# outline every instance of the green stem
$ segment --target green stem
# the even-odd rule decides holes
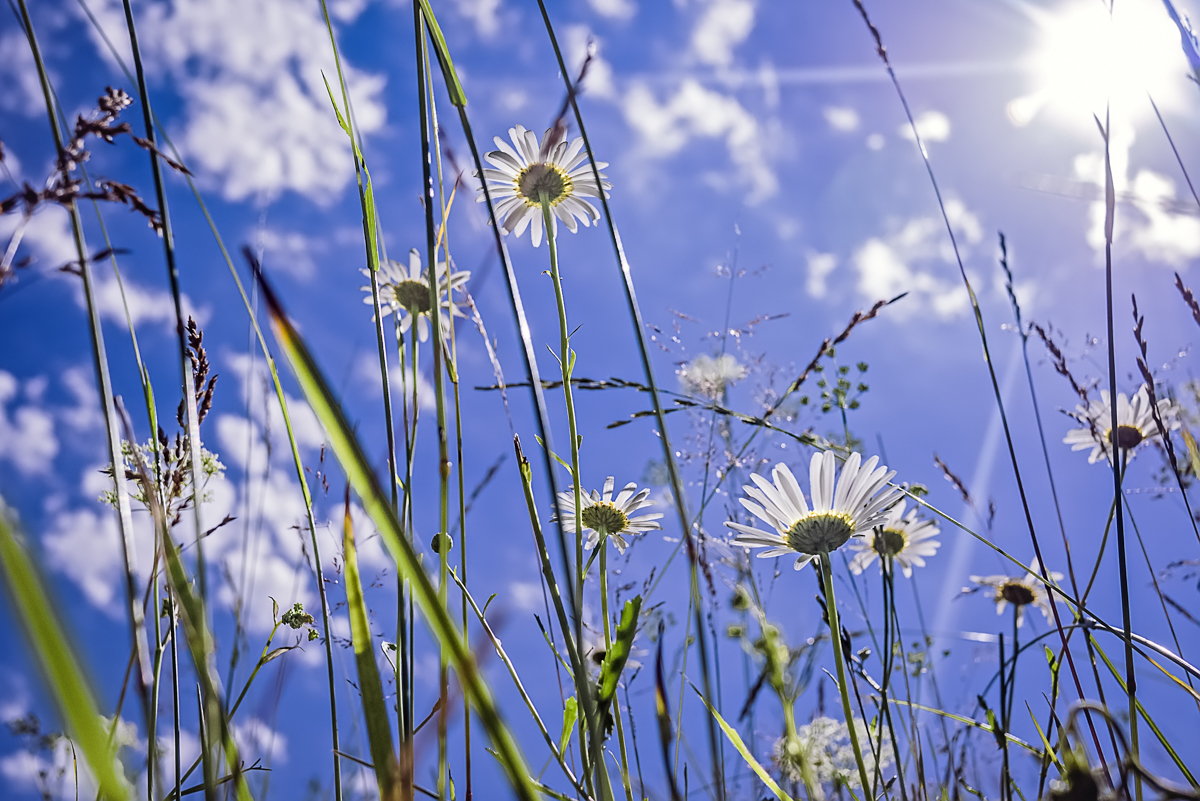
[[[857,765],[862,788],[865,794],[870,789],[870,779],[866,768],[858,738],[850,701],[840,634],[841,630],[838,615],[829,555],[825,553],[816,558],[823,580],[826,598],[826,608],[829,620],[839,687],[849,737]]]
[[[610,652],[612,645],[610,631],[610,622],[608,606],[607,569],[607,556],[608,536],[607,532],[599,531],[599,574],[604,638],[606,653]],[[622,771],[622,780],[626,795],[627,801],[634,801],[629,776],[627,752],[623,732],[623,728],[616,696],[614,693],[613,702],[613,713],[617,729]]]

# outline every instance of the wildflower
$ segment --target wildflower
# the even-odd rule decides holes
[[[1111,428],[1112,416],[1109,391],[1100,391],[1101,399],[1090,403],[1087,407],[1077,405],[1076,412],[1068,414],[1083,425],[1068,432],[1063,442],[1072,446],[1073,451],[1091,449],[1088,463],[1095,463],[1107,454],[1114,437]],[[1115,440],[1117,447],[1131,457],[1140,444],[1159,435],[1147,386],[1143,384],[1130,400],[1123,392],[1117,395],[1117,426]],[[1180,428],[1178,404],[1168,399],[1160,399],[1157,404],[1159,415],[1167,431]]]
[[[686,392],[714,399],[720,399],[728,386],[744,378],[748,371],[733,355],[725,353],[714,358],[702,353],[678,371],[680,382]]]
[[[311,626],[314,622],[313,616],[305,611],[302,603],[296,602],[293,607],[284,613],[280,620],[281,623],[295,629],[299,629],[305,626]]]
[[[417,320],[417,332],[421,342],[428,341],[431,304],[428,269],[422,269],[420,253],[415,248],[410,250],[408,265],[389,259],[379,267],[379,290],[381,313],[386,316],[394,312],[400,317],[400,333],[407,333],[412,326],[414,316]],[[451,300],[453,290],[462,288],[470,277],[470,271],[454,271],[447,276],[447,265],[441,261],[438,266],[439,295],[442,299],[440,319],[443,339],[448,336],[452,317],[467,317],[460,304]],[[373,305],[370,285],[361,288],[367,295],[363,303]],[[369,277],[369,271],[364,269],[360,271]]]
[[[1018,627],[1023,625],[1024,610],[1026,606],[1034,606],[1041,611],[1049,623],[1053,617],[1053,611],[1049,597],[1040,578],[1040,564],[1036,556],[1031,563],[1024,577],[1019,579],[1005,575],[979,576],[971,576],[970,580],[980,586],[993,588],[995,592],[994,599],[997,605],[997,614],[1002,614],[1010,603],[1014,606]],[[1059,581],[1064,577],[1061,572],[1049,572],[1050,580]]]
[[[612,539],[619,552],[623,553],[628,544],[622,534],[634,535],[661,528],[657,520],[664,516],[660,512],[632,517],[634,511],[654,505],[648,498],[650,491],[648,487],[638,491],[636,483],[628,484],[613,498],[614,477],[606,477],[603,492],[592,490],[590,494],[583,490],[580,495],[581,506],[580,515],[583,528],[589,532],[585,544],[586,549],[593,549],[605,535]],[[574,487],[558,494],[559,511],[550,518],[552,522],[560,517],[565,531],[569,533],[575,533],[575,514]]]
[[[486,154],[485,158],[498,169],[483,169],[483,176],[495,205],[495,213],[505,232],[521,236],[529,226],[534,247],[540,246],[543,225],[542,202],[550,205],[553,233],[557,236],[557,221],[561,220],[573,234],[577,229],[576,218],[586,226],[599,220],[599,212],[583,197],[601,197],[601,191],[612,188],[601,172],[599,187],[581,137],[568,143],[561,128],[548,128],[539,145],[536,135],[518,124],[509,131],[513,147],[497,136],[493,139],[500,149]],[[608,166],[606,162],[595,162],[597,171]],[[481,189],[477,202],[485,200]]]
[[[932,538],[939,533],[938,524],[932,520],[918,518],[916,506],[905,514],[907,501],[903,500],[889,510],[887,518],[873,534],[854,541],[851,546],[857,551],[849,566],[852,572],[859,575],[877,558],[890,557],[899,565],[905,577],[910,579],[913,566],[921,567],[925,566],[924,558],[935,555],[940,543]]]
[[[842,786],[857,787],[860,783],[854,752],[848,742],[849,730],[846,724],[831,718],[822,716],[814,719],[810,724],[799,727],[795,737],[784,737],[777,741],[773,750],[774,761],[788,778],[794,781],[801,780],[801,755],[807,763],[816,784],[831,784],[835,787]],[[892,751],[888,734],[885,729],[880,746],[880,768],[891,764]],[[866,739],[867,727],[861,719],[854,718],[854,724],[860,739]],[[869,773],[875,770],[874,754],[869,749],[863,754]]]
[[[884,466],[876,467],[879,458],[872,457],[862,464],[860,454],[852,453],[845,463],[835,489],[836,461],[831,450],[813,455],[810,465],[811,510],[794,476],[785,464],[778,464],[772,472],[773,484],[757,474],[750,475],[757,487],[743,487],[749,498],[739,499],[743,506],[758,518],[774,527],[774,534],[734,522],[726,522],[726,526],[741,533],[733,542],[748,548],[767,548],[759,554],[760,558],[799,554],[794,568],[798,570],[818,556],[825,555],[840,547],[852,537],[860,536],[888,520],[888,509],[901,493],[898,489],[884,487],[895,474]]]

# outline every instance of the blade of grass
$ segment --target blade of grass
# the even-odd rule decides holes
[[[715,720],[730,743],[734,747],[750,769],[756,774],[767,788],[781,801],[794,801],[791,797],[775,782],[765,768],[755,759],[734,727],[730,726],[706,698],[699,689],[692,685],[693,689],[697,694],[711,716]]]
[[[35,655],[48,689],[72,740],[85,757],[103,795],[112,801],[130,798],[131,789],[115,769],[116,755],[103,728],[101,718],[79,662],[53,609],[33,561],[17,539],[14,521],[4,500],[0,497],[0,567],[3,571],[12,609],[26,634],[28,642]]]
[[[488,734],[512,785],[522,801],[534,801],[536,793],[525,762],[513,737],[500,716],[488,686],[450,615],[438,599],[438,592],[422,568],[418,555],[406,537],[395,511],[388,503],[352,430],[302,338],[292,325],[265,277],[259,272],[257,277],[268,308],[275,333],[312,408],[324,427],[333,450],[398,567],[412,583],[414,595],[435,638],[446,645],[464,691]]]
[[[390,801],[400,798],[399,767],[392,741],[390,725],[372,637],[369,624],[369,615],[364,598],[359,570],[353,525],[350,512],[350,487],[348,483],[345,490],[345,506],[343,532],[344,564],[344,575],[351,631],[363,708],[372,760],[381,800]]]

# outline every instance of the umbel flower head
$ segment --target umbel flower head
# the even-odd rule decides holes
[[[1118,450],[1131,457],[1142,443],[1159,436],[1147,385],[1143,384],[1130,400],[1123,392],[1117,395],[1117,428],[1114,436],[1111,426],[1112,416],[1109,391],[1100,391],[1100,401],[1091,401],[1087,407],[1079,405],[1074,413],[1068,413],[1082,425],[1068,432],[1063,442],[1072,446],[1073,451],[1091,449],[1088,463],[1094,463],[1107,456],[1114,439]],[[1159,414],[1167,431],[1180,428],[1178,404],[1166,398],[1159,400],[1157,404]]]
[[[888,520],[888,510],[900,495],[900,489],[885,486],[896,473],[883,466],[876,467],[879,458],[872,457],[862,463],[861,454],[853,453],[846,460],[838,480],[835,455],[830,450],[813,455],[810,464],[811,508],[793,475],[785,464],[777,464],[772,473],[773,484],[757,474],[750,474],[757,487],[743,486],[748,498],[739,498],[740,503],[754,515],[774,528],[775,532],[767,532],[731,521],[725,526],[741,533],[733,542],[748,548],[765,548],[759,558],[799,554],[794,569],[800,569],[818,556],[826,555],[840,547],[852,537],[860,536]]]
[[[542,202],[549,203],[554,232],[557,236],[557,221],[561,220],[573,234],[577,229],[577,219],[586,226],[599,220],[599,213],[584,197],[600,197],[603,190],[612,189],[603,173],[599,173],[602,183],[598,185],[581,136],[568,143],[562,127],[547,129],[540,142],[533,132],[519,125],[509,130],[512,146],[499,137],[493,138],[499,149],[484,156],[497,169],[483,169],[483,177],[495,205],[495,214],[505,233],[515,232],[518,237],[529,227],[533,246],[540,246],[543,223]],[[606,162],[596,162],[597,171],[609,166]],[[481,187],[477,202],[483,202],[485,198]]]
[[[421,342],[427,341],[429,336],[430,299],[429,270],[422,268],[420,252],[415,248],[410,251],[407,265],[390,259],[380,265],[378,277],[381,311],[383,317],[395,312],[400,320],[400,333],[407,333],[416,318],[418,335]],[[452,301],[451,294],[456,289],[461,289],[470,277],[470,271],[454,271],[447,276],[447,265],[442,261],[438,265],[439,295],[442,299],[440,319],[443,338],[448,337],[452,317],[466,317],[460,303]],[[367,295],[363,302],[372,306],[371,285],[360,287]],[[361,272],[369,278],[369,270],[363,268]]]
[[[849,741],[849,731],[846,723],[821,715],[798,729],[795,738],[784,737],[776,742],[772,754],[774,761],[787,778],[793,781],[802,781],[801,760],[806,762],[816,783],[822,785],[858,787],[860,782],[855,755]],[[890,737],[885,728],[878,752],[881,758],[879,768],[885,768],[893,762]],[[867,740],[868,727],[861,718],[853,718],[859,740]],[[874,772],[876,764],[872,750],[867,748],[863,755],[869,774]]]
[[[744,378],[748,371],[732,354],[722,354],[713,358],[702,353],[679,370],[680,383],[688,393],[699,395],[716,400],[721,398],[728,386]]]
[[[1040,563],[1035,556],[1023,578],[1016,578],[1005,575],[979,576],[971,576],[970,580],[980,587],[988,587],[995,590],[994,599],[997,605],[997,614],[1002,614],[1010,603],[1014,606],[1017,619],[1017,627],[1023,625],[1024,609],[1029,605],[1041,610],[1048,622],[1053,620],[1053,611],[1049,597],[1040,578]],[[1055,583],[1063,578],[1063,573],[1050,571],[1049,576]]]
[[[853,573],[860,574],[877,558],[891,557],[907,579],[911,577],[913,566],[925,567],[924,558],[933,556],[941,544],[932,538],[940,532],[936,521],[918,518],[918,508],[914,507],[905,514],[906,501],[902,500],[889,510],[885,521],[871,533],[852,542],[851,546],[856,552],[849,566]]]
[[[606,534],[622,554],[627,546],[624,534],[634,535],[661,528],[657,520],[664,516],[660,513],[647,514],[634,517],[633,512],[654,505],[648,498],[650,491],[648,487],[638,491],[636,483],[630,482],[614,497],[614,477],[606,477],[603,491],[581,491],[580,496],[581,505],[580,514],[583,529],[588,532],[585,547],[590,550],[596,546]],[[551,523],[561,518],[564,532],[576,533],[574,487],[558,494],[558,512],[551,515]]]

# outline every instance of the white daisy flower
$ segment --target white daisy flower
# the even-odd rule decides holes
[[[733,355],[725,353],[714,358],[702,353],[679,370],[680,383],[687,392],[714,399],[720,399],[728,386],[744,378],[748,371]]]
[[[638,490],[636,483],[630,482],[613,498],[614,477],[606,477],[603,492],[592,490],[590,494],[583,490],[580,495],[581,505],[580,516],[584,530],[588,532],[585,547],[590,550],[597,546],[603,535],[607,535],[613,542],[619,552],[623,553],[627,545],[624,534],[634,535],[661,528],[657,520],[664,516],[660,512],[633,517],[633,512],[655,505],[649,500],[650,488]],[[561,515],[563,529],[568,533],[575,533],[575,510],[574,487],[558,494],[559,511],[551,516],[552,523]]]
[[[484,157],[498,169],[483,169],[483,176],[495,205],[495,213],[505,232],[521,236],[529,226],[534,247],[540,246],[543,226],[542,200],[549,202],[554,232],[557,236],[557,221],[561,220],[573,234],[577,229],[577,219],[586,226],[599,220],[599,212],[583,197],[601,197],[601,191],[612,188],[600,172],[601,183],[598,187],[581,136],[568,143],[563,129],[547,129],[539,145],[536,135],[518,124],[509,131],[513,146],[498,137],[493,138],[499,149],[488,153]],[[596,162],[597,171],[608,167],[607,162]],[[481,187],[477,202],[485,201]]]
[[[826,555],[840,547],[852,537],[860,536],[888,520],[888,509],[901,494],[899,489],[885,486],[896,473],[883,466],[876,467],[879,458],[873,456],[863,464],[860,453],[852,453],[845,463],[835,489],[836,460],[832,451],[813,454],[810,464],[810,485],[812,504],[810,508],[792,472],[782,463],[775,466],[772,475],[774,485],[758,474],[750,474],[757,487],[743,487],[750,499],[740,497],[741,504],[754,515],[774,528],[776,532],[771,533],[730,521],[726,526],[741,533],[733,542],[748,548],[767,548],[759,554],[760,558],[799,554],[794,568],[798,570],[818,556]]]
[[[422,268],[420,252],[415,248],[410,250],[408,265],[389,259],[379,267],[379,289],[381,312],[384,317],[394,312],[400,317],[400,333],[408,333],[416,317],[418,335],[421,342],[427,341],[429,334],[430,298],[429,271]],[[446,262],[438,262],[438,276],[442,299],[440,319],[443,338],[448,337],[452,317],[467,317],[460,302],[450,300],[452,291],[461,290],[470,277],[470,271],[454,271],[447,277]],[[367,295],[363,302],[373,306],[371,285],[360,287]],[[359,271],[370,278],[369,270],[363,269]]]
[[[1063,442],[1072,446],[1073,451],[1091,449],[1088,463],[1094,463],[1106,456],[1112,441],[1110,392],[1101,390],[1101,400],[1092,402],[1086,407],[1080,405],[1069,415],[1083,425],[1068,432]],[[1140,444],[1159,435],[1158,427],[1155,423],[1147,385],[1143,384],[1130,400],[1123,392],[1117,394],[1117,427],[1115,440],[1118,448],[1131,457]],[[1180,427],[1178,404],[1166,398],[1158,400],[1158,410],[1166,430],[1174,430]]]
[[[1031,605],[1041,610],[1048,622],[1053,622],[1053,611],[1048,594],[1040,578],[1040,564],[1036,556],[1031,563],[1024,577],[1019,579],[1005,575],[979,576],[970,576],[970,580],[983,587],[989,587],[995,590],[994,599],[997,605],[997,614],[1002,614],[1010,603],[1015,607],[1018,627],[1023,626],[1024,608]],[[1049,576],[1055,583],[1063,578],[1063,573],[1050,571]]]
[[[860,574],[877,558],[890,556],[901,569],[906,578],[911,578],[913,566],[925,567],[924,558],[933,556],[941,544],[932,538],[940,532],[936,521],[918,518],[918,506],[905,513],[907,500],[903,500],[888,512],[887,520],[870,535],[854,540],[850,545],[856,552],[849,566],[853,573]]]

